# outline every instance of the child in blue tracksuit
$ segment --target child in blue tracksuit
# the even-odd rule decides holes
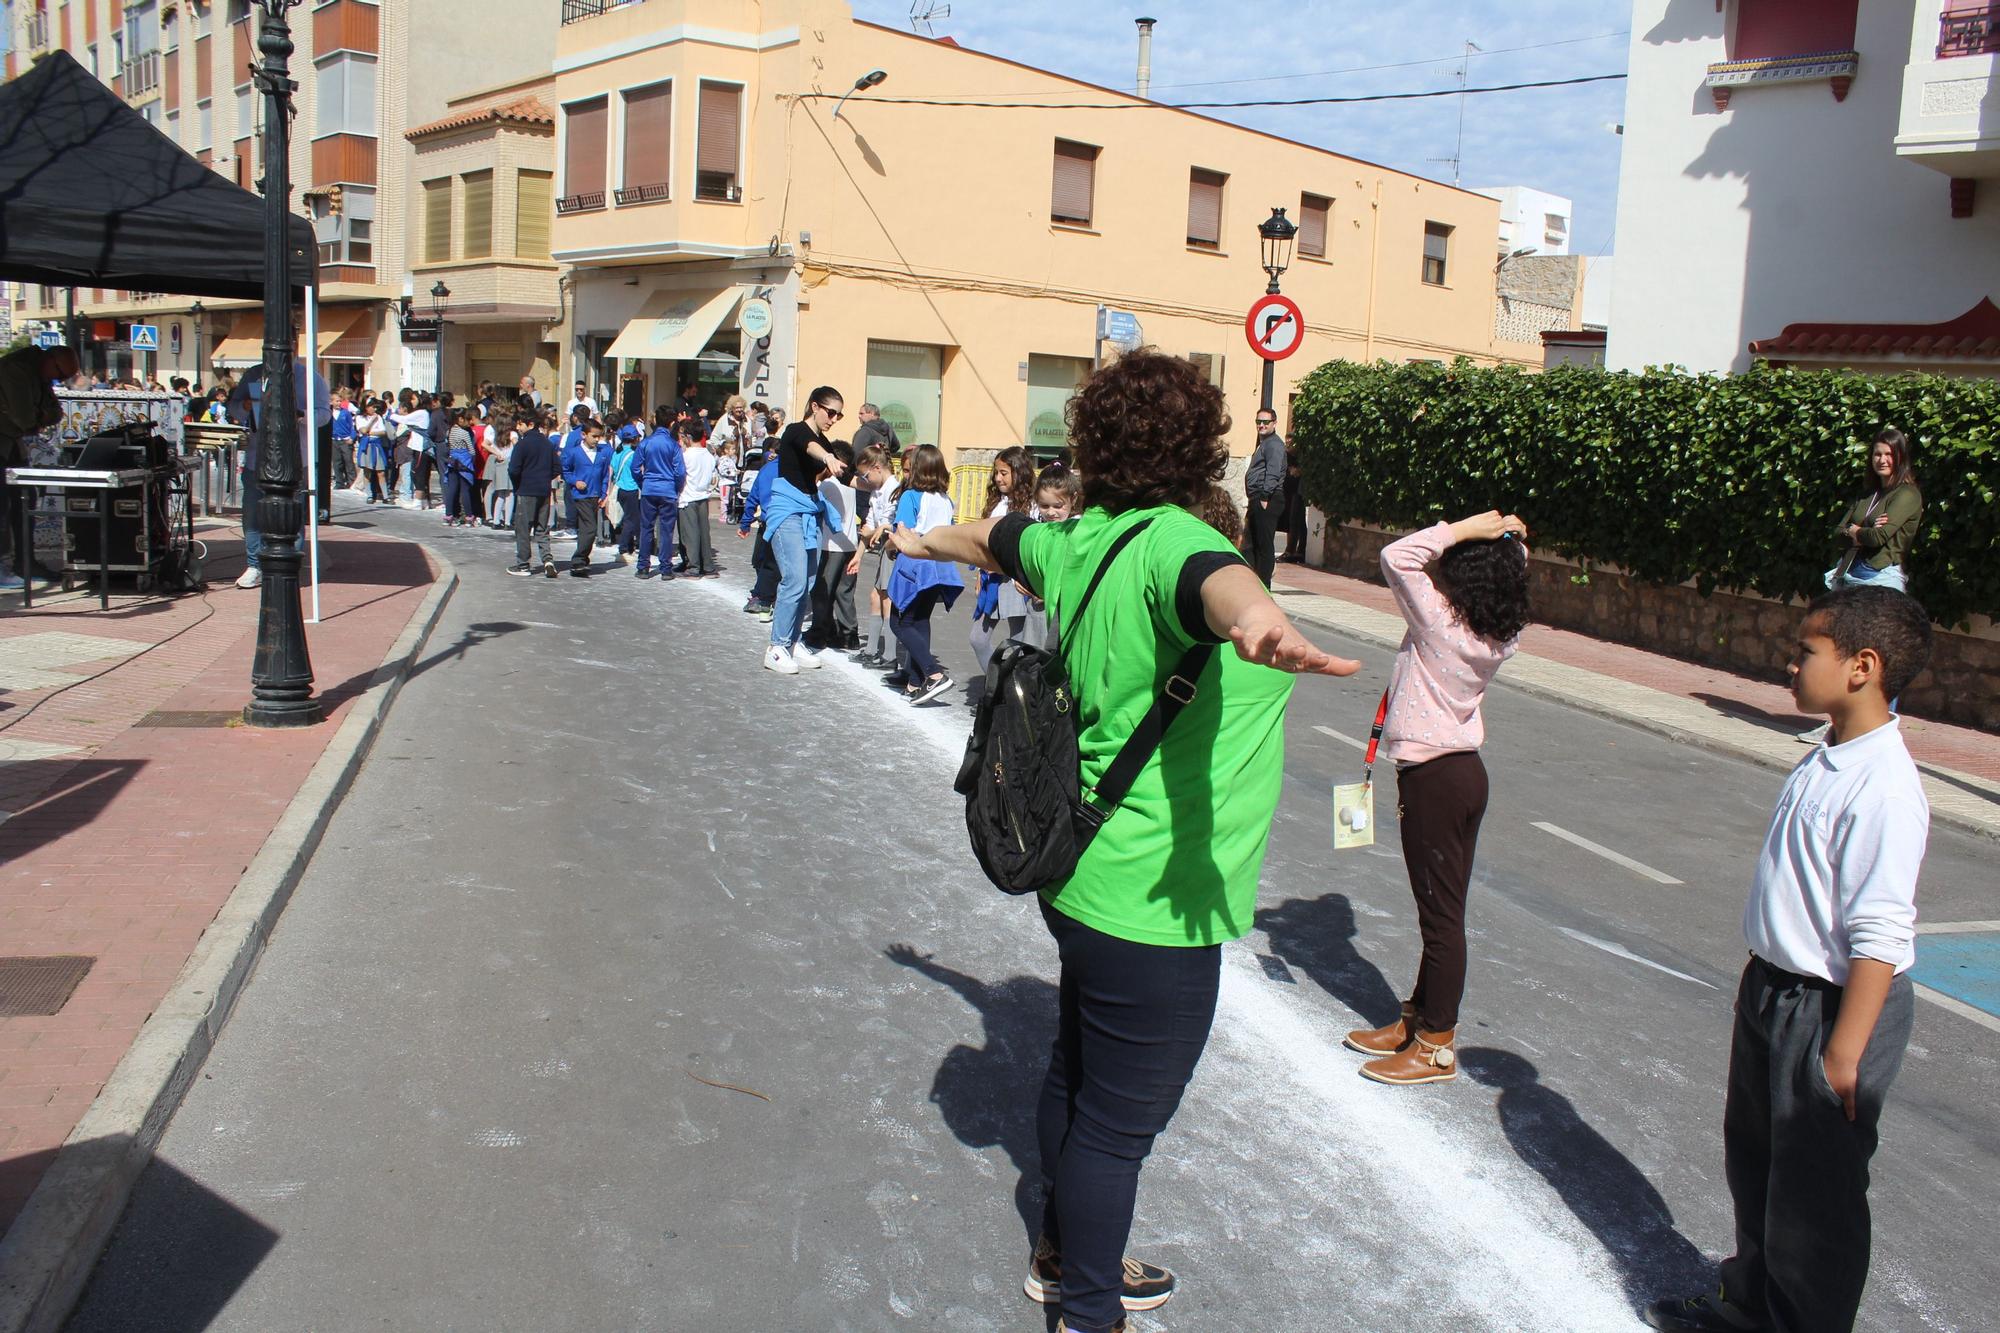
[[[627,434],[632,428],[628,423],[618,429],[612,468],[612,487],[620,504],[620,520],[617,535],[617,548],[621,562],[631,563],[636,557],[641,506],[640,483],[635,471],[638,459],[637,440]]]
[[[673,431],[674,409],[663,407],[655,412],[655,429],[639,444],[633,473],[639,480],[640,512],[636,578],[654,578],[653,561],[657,553],[660,578],[673,580],[672,559],[679,500],[686,474],[684,455]]]
[[[608,505],[613,453],[606,445],[602,425],[592,422],[580,430],[581,438],[565,446],[560,462],[566,500],[573,504],[575,513],[576,546],[571,565],[571,576],[582,577],[588,573],[590,555],[597,539],[600,516]]]
[[[753,549],[752,564],[755,575],[752,591],[743,611],[769,618],[779,582],[779,570],[764,529],[760,526]],[[753,525],[764,516],[778,472],[776,455],[773,451],[758,471],[744,496],[742,515],[739,524],[739,536],[748,538]]]

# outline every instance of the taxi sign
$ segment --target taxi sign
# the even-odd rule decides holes
[[[1304,326],[1303,317],[1297,304],[1283,295],[1274,293],[1263,296],[1251,307],[1245,322],[1246,335],[1253,350],[1266,360],[1275,361],[1285,359],[1297,351],[1303,340]]]

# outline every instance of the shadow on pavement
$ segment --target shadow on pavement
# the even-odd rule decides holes
[[[1370,1027],[1388,1023],[1399,1015],[1401,999],[1375,965],[1360,955],[1354,943],[1358,928],[1350,899],[1334,892],[1315,899],[1295,898],[1256,913],[1255,926],[1266,933],[1273,953],[1289,965],[1305,972],[1317,985],[1356,1012]]]
[[[141,1175],[120,1224],[64,1329],[69,1333],[198,1333],[211,1325],[278,1242],[280,1233],[185,1174],[167,1160],[155,1158]]]
[[[1674,1292],[1701,1289],[1713,1283],[1714,1265],[1679,1231],[1661,1194],[1635,1165],[1579,1115],[1568,1098],[1540,1082],[1538,1068],[1518,1054],[1491,1048],[1469,1047],[1459,1051],[1461,1067],[1476,1082],[1500,1091],[1496,1109],[1506,1138],[1518,1157],[1547,1181],[1575,1217],[1598,1239],[1617,1267],[1625,1293],[1636,1303]]]
[[[145,760],[103,760],[56,757],[8,762],[0,766],[0,809],[11,808],[13,813],[0,824],[0,865],[6,865],[31,851],[92,826],[145,766]]]
[[[1035,1124],[1036,1104],[1055,1034],[1058,999],[1057,987],[1044,979],[1023,975],[995,983],[985,983],[899,944],[885,950],[887,958],[949,988],[980,1013],[984,1026],[985,1046],[955,1045],[942,1059],[933,1082],[931,1100],[954,1135],[969,1148],[1003,1147],[1019,1175],[1014,1198],[1029,1248],[1041,1231],[1040,1155]]]
[[[1773,714],[1753,705],[1738,700],[1703,692],[1694,692],[1690,696],[1723,716],[1755,725],[1767,730],[1792,735],[1818,723],[1815,719],[1795,714]]]

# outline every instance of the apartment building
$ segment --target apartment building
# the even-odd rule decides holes
[[[409,241],[422,187],[414,176],[420,145],[408,132],[449,115],[466,116],[492,100],[519,100],[513,86],[548,71],[556,25],[548,0],[478,0],[479,22],[467,22],[470,7],[455,0],[313,0],[292,10],[294,102],[291,173],[295,210],[312,216],[320,243],[320,352],[334,383],[425,386],[437,377],[439,342],[422,327],[404,332],[405,299],[420,319],[429,312],[430,272],[419,274]],[[50,49],[64,48],[183,148],[231,180],[255,190],[261,176],[261,102],[251,82],[259,19],[251,0],[12,0],[7,76]],[[118,374],[210,380],[217,369],[238,369],[261,361],[262,307],[251,303],[199,302],[170,295],[83,288],[75,294],[88,362]],[[442,347],[482,334],[498,313],[487,295],[501,280],[485,270],[493,258],[467,250],[454,253]],[[546,265],[504,325],[515,347],[509,379],[534,369],[546,321],[558,308],[554,265]],[[18,319],[58,324],[66,314],[67,290],[30,286],[15,307]],[[153,324],[160,332],[158,353],[132,352],[125,336],[131,323]],[[468,294],[461,325],[455,292]],[[478,170],[461,156],[454,172]],[[528,337],[512,324],[535,321]]]
[[[1634,7],[1616,234],[1619,268],[1605,362],[1616,370],[1670,363],[1701,371],[1743,370],[1755,362],[2000,376],[2000,84],[2000,7],[1960,0],[1726,0],[1714,5],[1642,0]]]
[[[841,388],[851,409],[873,399],[907,443],[936,442],[950,451],[1061,445],[1063,405],[1098,355],[1098,307],[1135,314],[1145,342],[1201,362],[1230,398],[1235,452],[1248,453],[1262,369],[1243,329],[1248,308],[1265,290],[1257,228],[1280,206],[1301,229],[1283,289],[1301,305],[1307,330],[1300,352],[1277,366],[1281,414],[1296,378],[1328,359],[1493,359],[1495,200],[1353,158],[1178,110],[903,30],[857,21],[842,0],[771,0],[754,7],[714,0],[562,0],[552,97],[558,115],[553,258],[570,267],[563,362],[598,392],[633,406],[662,403],[693,382],[708,402],[735,390],[797,411],[802,396],[820,382]],[[896,105],[898,95],[944,105]]]

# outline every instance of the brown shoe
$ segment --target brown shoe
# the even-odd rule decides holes
[[[1411,1044],[1393,1054],[1368,1062],[1361,1067],[1360,1073],[1371,1080],[1396,1085],[1410,1085],[1454,1080],[1458,1076],[1453,1032],[1429,1033],[1418,1030]]]
[[[1414,1027],[1415,1009],[1406,1002],[1402,1007],[1398,1019],[1388,1025],[1374,1029],[1353,1031],[1347,1034],[1343,1043],[1348,1049],[1374,1057],[1388,1056],[1401,1050],[1410,1044]]]

